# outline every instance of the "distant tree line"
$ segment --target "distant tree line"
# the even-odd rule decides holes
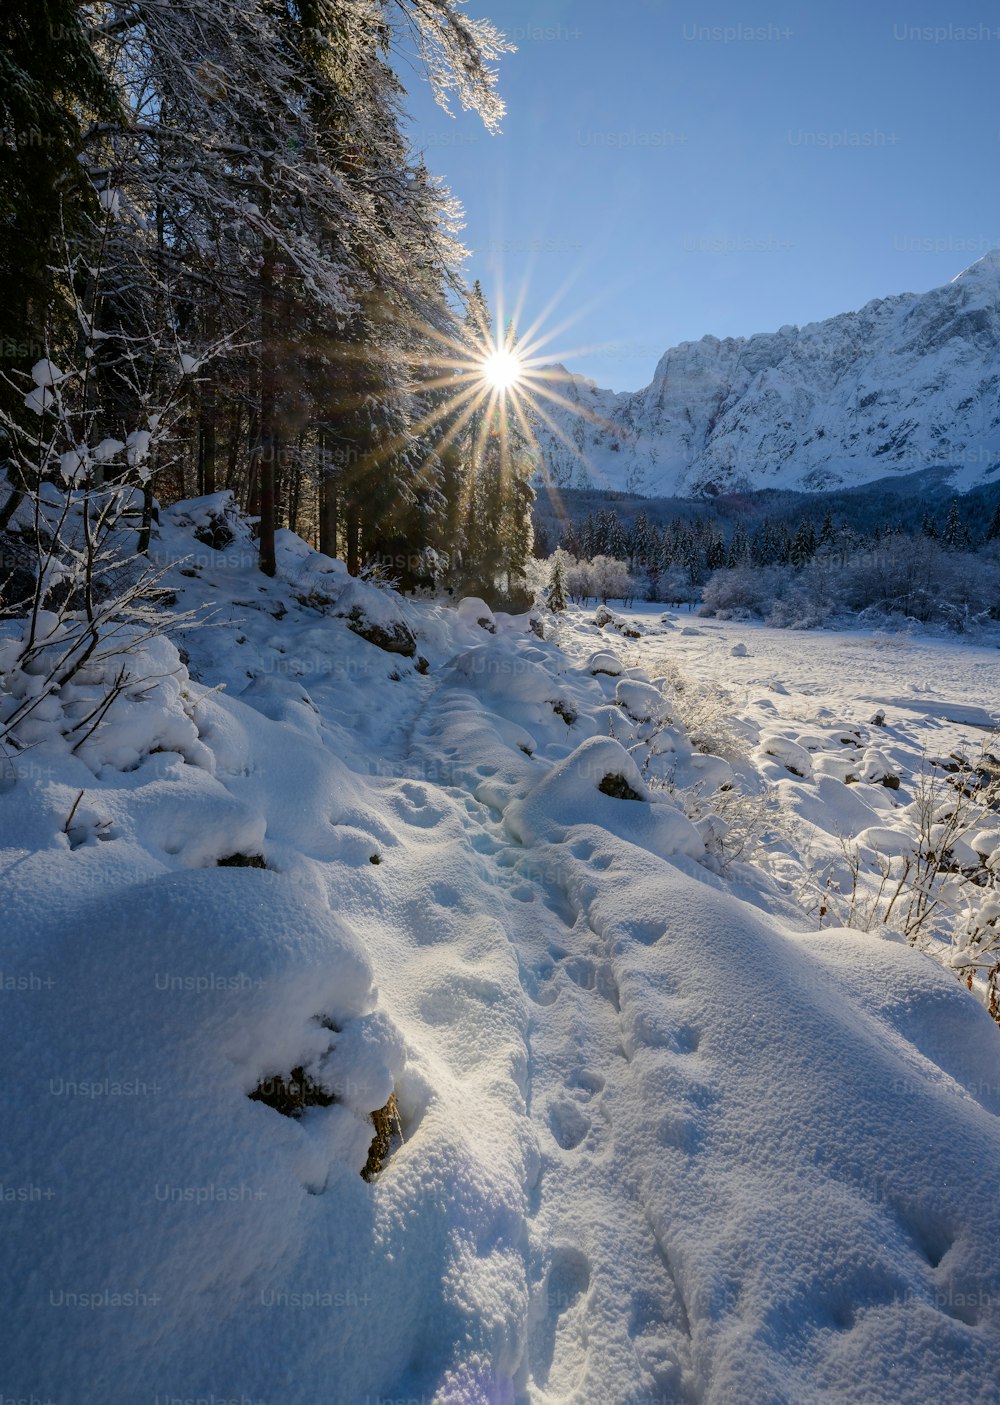
[[[814,626],[845,612],[944,624],[959,632],[1000,619],[1000,504],[977,533],[955,498],[943,512],[925,511],[922,530],[913,534],[893,524],[860,529],[827,513],[818,521],[808,515],[793,521],[760,520],[749,529],[740,521],[725,523],[712,516],[653,523],[644,511],[624,522],[614,506],[589,512],[583,520],[564,524],[553,561],[560,558],[562,590],[581,602],[592,595],[608,598],[602,582],[611,581],[611,598],[635,597],[677,605],[685,603],[724,617],[760,617],[782,625]],[[544,558],[553,548],[547,533],[536,531],[536,552]]]

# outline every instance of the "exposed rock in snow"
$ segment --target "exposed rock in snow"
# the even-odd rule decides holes
[[[386,623],[373,621],[365,611],[363,606],[355,605],[348,614],[348,626],[354,633],[387,652],[412,657],[416,650],[416,642],[407,624],[402,619]]]
[[[478,597],[465,597],[459,602],[458,609],[459,619],[468,624],[475,624],[491,634],[496,632],[496,621],[493,611],[487,603]]]
[[[773,757],[788,771],[801,778],[810,778],[812,774],[812,761],[809,753],[804,747],[781,733],[763,736],[760,745],[760,750],[764,757]]]

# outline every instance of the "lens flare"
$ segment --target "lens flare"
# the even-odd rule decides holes
[[[515,387],[521,379],[523,368],[519,357],[507,348],[498,348],[486,357],[483,363],[483,375],[488,385],[496,391],[503,392]]]
[[[472,511],[477,461],[488,443],[499,444],[502,473],[515,472],[511,454],[512,444],[524,445],[538,489],[547,496],[558,523],[568,521],[561,499],[561,486],[579,475],[584,483],[600,482],[601,474],[589,460],[580,430],[567,431],[574,419],[617,435],[622,431],[589,407],[561,360],[603,348],[588,346],[549,350],[550,344],[573,324],[579,312],[545,329],[558,302],[569,291],[569,282],[523,332],[517,326],[527,289],[523,288],[512,317],[505,317],[502,298],[496,298],[497,326],[485,306],[471,309],[463,324],[456,320],[451,328],[414,316],[415,345],[410,355],[414,387],[427,397],[425,412],[398,440],[381,447],[379,452],[408,449],[418,436],[439,454],[472,438],[471,469],[465,476],[463,512]],[[534,430],[546,426],[559,461],[557,472],[542,451]],[[569,412],[570,424],[563,428],[558,412]]]

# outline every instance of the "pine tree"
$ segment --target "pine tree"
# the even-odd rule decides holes
[[[549,588],[546,602],[548,609],[554,613],[564,612],[567,607],[565,596],[565,558],[563,553],[557,549],[553,557]]]
[[[776,530],[769,518],[765,518],[754,533],[751,552],[753,563],[758,566],[773,566],[781,557],[781,543]]]
[[[151,289],[170,282],[173,334],[225,337],[249,326],[258,334],[236,369],[247,398],[246,425],[254,448],[244,488],[259,509],[261,564],[273,571],[273,529],[301,500],[308,440],[316,439],[315,462],[323,476],[324,538],[342,536],[353,565],[404,533],[428,537],[443,509],[442,468],[436,455],[411,432],[417,413],[409,361],[429,299],[443,307],[455,249],[445,198],[409,160],[401,103],[403,91],[391,65],[393,30],[378,0],[304,0],[292,7],[267,0],[187,0],[183,6],[136,0],[106,23],[103,14],[92,19],[94,43],[131,110],[127,122],[104,125],[103,147],[111,149],[123,208],[158,211],[156,247],[146,280]],[[456,0],[436,0],[431,6],[406,6],[430,82],[442,103],[453,93],[494,129],[502,113],[491,62],[508,47],[491,24],[467,18]],[[200,390],[199,473],[212,472],[213,421],[220,396],[205,376]],[[346,361],[352,362],[345,399],[330,405],[329,386]],[[100,152],[90,147],[83,153],[94,170]]]
[[[814,528],[810,522],[806,521],[800,524],[791,545],[790,560],[792,565],[800,569],[806,565],[816,553],[816,540]]]
[[[961,550],[967,543],[967,533],[962,523],[957,499],[953,499],[950,505],[946,522],[942,537],[943,545],[950,550]]]
[[[706,567],[710,572],[726,566],[727,554],[725,543],[721,535],[713,535],[709,541],[706,551]]]
[[[100,215],[96,191],[78,162],[85,126],[99,119],[113,120],[121,113],[112,83],[93,50],[82,0],[34,0],[28,5],[7,4],[0,9],[0,344],[14,352],[3,359],[36,359],[43,355],[49,311],[62,296],[53,281],[50,267],[59,256],[62,232],[71,238],[81,229],[81,221]]]
[[[629,548],[625,532],[617,513],[613,510],[609,513],[610,519],[606,554],[617,560],[626,560],[629,555]]]
[[[473,399],[469,421],[466,485],[464,574],[471,587],[488,599],[499,591],[509,597],[519,591],[531,550],[531,506],[534,498],[530,483],[533,468],[529,448],[517,415],[511,410],[503,391],[489,391]],[[492,315],[478,280],[471,291],[466,326],[471,363],[482,363],[494,348]],[[512,328],[506,328],[503,344],[510,349],[517,343]]]
[[[748,564],[750,557],[749,543],[745,529],[742,524],[737,522],[729,547],[727,558],[727,564],[731,569]]]

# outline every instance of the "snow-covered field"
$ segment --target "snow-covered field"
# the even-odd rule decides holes
[[[1000,721],[1000,649],[925,636],[860,629],[846,632],[781,630],[751,622],[725,622],[644,605],[621,613],[635,620],[646,632],[668,629],[670,654],[705,681],[716,681],[724,686],[762,690],[777,687],[816,701],[814,706],[845,707],[870,715],[880,706],[908,721],[953,722],[991,727]],[[654,634],[645,644],[659,652],[660,639]],[[975,738],[967,725],[960,735],[968,743]],[[733,657],[732,650],[743,644],[747,655]]]
[[[217,623],[183,638],[186,666],[159,642],[146,669],[169,676],[122,699],[79,754],[44,728],[0,780],[5,1106],[2,1153],[4,1397],[114,1405],[181,1399],[283,1405],[491,1405],[994,1401],[1000,1284],[1000,1031],[953,971],[884,931],[832,926],[815,893],[853,842],[863,871],[910,831],[920,780],[934,760],[977,751],[1000,707],[1000,653],[855,635],[798,634],[632,610],[641,638],[599,629],[579,610],[540,640],[523,619],[394,600],[284,534],[276,581],[260,578],[241,537],[217,553],[191,537],[206,507],[165,512],[160,548],[181,608],[212,599]],[[324,1103],[291,1118],[248,1094],[277,1078],[324,1090]],[[383,1170],[362,1180],[376,1112],[395,1094],[399,1119]],[[415,654],[389,652],[361,636],[375,627]],[[757,861],[736,849],[761,815]],[[217,864],[240,854],[267,868]]]

